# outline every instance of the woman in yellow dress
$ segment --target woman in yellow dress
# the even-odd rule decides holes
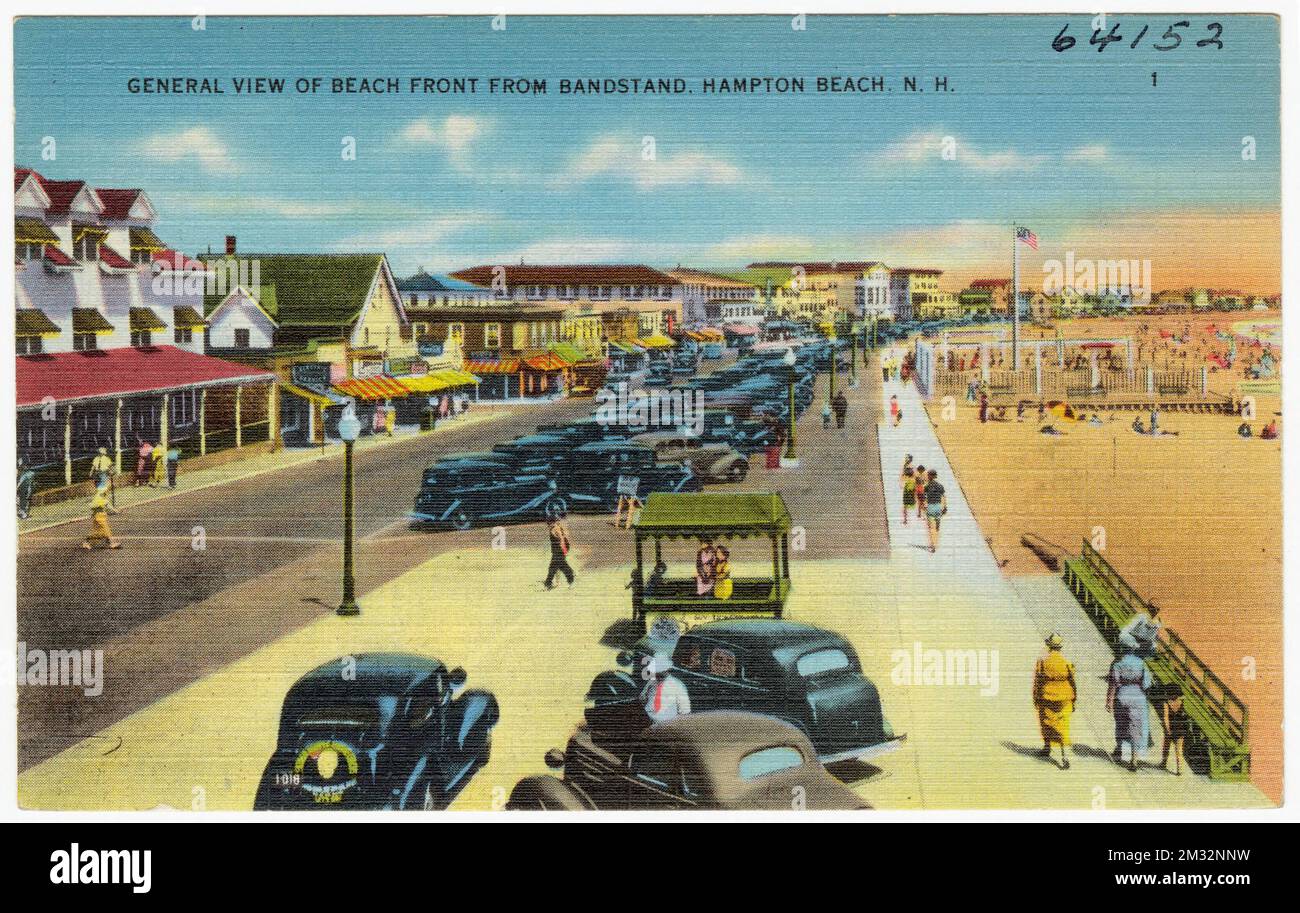
[[[716,554],[714,595],[719,599],[726,600],[730,598],[733,592],[734,584],[730,574],[729,559],[729,550],[724,547],[720,546],[716,549]]]
[[[1061,637],[1053,632],[1046,640],[1047,653],[1037,660],[1033,681],[1033,697],[1044,745],[1041,753],[1044,758],[1051,758],[1053,745],[1061,745],[1061,769],[1070,767],[1065,748],[1070,744],[1070,720],[1077,698],[1074,666],[1061,653],[1063,643]]]
[[[119,549],[121,545],[114,536],[108,522],[108,513],[119,513],[109,505],[109,491],[107,487],[97,489],[91,503],[91,516],[92,530],[82,543],[82,549],[93,549],[95,542],[104,541],[110,549]]]

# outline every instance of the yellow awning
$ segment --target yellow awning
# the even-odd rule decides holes
[[[467,372],[453,369],[445,369],[418,376],[403,377],[398,380],[413,393],[428,393],[479,382],[476,376]]]
[[[337,403],[329,397],[284,381],[280,381],[279,385],[282,390],[299,397],[315,405],[323,407],[329,407]]]

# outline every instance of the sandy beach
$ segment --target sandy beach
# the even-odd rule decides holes
[[[946,420],[938,403],[929,404],[930,417],[982,529],[1008,576],[1053,573],[1019,540],[1031,532],[1077,555],[1082,538],[1104,535],[1106,557],[1144,597],[1161,604],[1165,620],[1249,706],[1253,780],[1269,797],[1280,801],[1282,785],[1282,537],[1281,441],[1238,438],[1236,416],[1166,412],[1161,415],[1161,428],[1178,434],[1155,439],[1132,432],[1133,413],[1100,414],[1101,426],[1052,418],[1061,436],[1040,434],[1036,413],[1027,412],[1023,421],[979,423],[977,408],[964,406]],[[1276,325],[1276,314],[1081,320],[1061,324],[1068,335],[1111,336],[1133,331],[1140,322],[1175,332],[1193,323],[1193,345],[1203,339],[1205,325],[1229,326],[1240,319]],[[1257,394],[1255,433],[1280,409],[1280,397],[1274,393]],[[1211,389],[1228,394],[1241,381],[1241,365],[1211,373]],[[1238,339],[1239,361],[1250,344]]]

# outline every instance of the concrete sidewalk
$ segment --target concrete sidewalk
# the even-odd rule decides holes
[[[234,460],[214,467],[188,472],[181,460],[175,488],[132,487],[134,464],[128,466],[127,453],[123,458],[123,472],[116,477],[115,505],[121,510],[161,499],[324,459],[341,458],[345,449],[341,442],[332,442],[324,446],[287,448]],[[389,446],[422,435],[433,435],[490,421],[508,413],[509,408],[478,407],[456,418],[440,421],[433,432],[421,432],[414,426],[399,426],[392,437],[381,433],[360,438],[355,446],[358,453]],[[74,498],[33,508],[29,517],[18,521],[19,535],[30,533],[72,522],[86,521],[89,513],[89,498]]]
[[[889,383],[881,390],[885,406],[880,433],[882,472],[889,513],[891,552],[885,592],[876,594],[876,607],[895,614],[868,637],[888,637],[896,645],[888,681],[877,683],[901,708],[891,714],[897,729],[910,731],[905,750],[879,762],[891,775],[867,790],[880,807],[909,806],[919,798],[920,807],[1037,807],[1112,808],[1268,806],[1268,801],[1252,784],[1216,782],[1187,772],[1181,779],[1154,766],[1143,766],[1135,775],[1108,758],[1113,745],[1113,718],[1105,711],[1106,675],[1114,655],[1057,576],[1005,578],[981,533],[939,442],[918,391],[912,384]],[[1063,771],[1035,755],[1042,745],[1031,700],[1032,670],[1048,633],[1061,634],[1067,658],[1075,664],[1079,696],[1072,724],[1071,770]],[[902,489],[898,478],[906,453],[917,463],[937,470],[949,500],[938,553],[929,553],[924,523],[902,523]],[[939,651],[947,663],[959,655],[997,662],[996,689],[940,676],[928,683],[906,675],[928,651]],[[1152,710],[1150,733],[1157,743],[1138,759],[1158,765],[1162,730]],[[904,418],[898,429],[889,422],[888,398],[897,395]]]

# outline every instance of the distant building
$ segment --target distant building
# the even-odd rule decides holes
[[[754,283],[703,270],[679,267],[666,273],[682,286],[683,325],[692,328],[727,322],[758,323],[762,318],[762,302],[758,286]]]
[[[878,261],[845,260],[841,261],[765,261],[748,264],[747,271],[755,275],[778,270],[785,272],[784,280],[778,287],[778,308],[782,316],[802,319],[818,323],[832,321],[842,314],[852,319],[887,316],[890,310],[889,305],[890,269]]]
[[[932,296],[939,294],[938,277],[942,274],[942,270],[930,268],[896,268],[891,271],[890,280],[890,308],[895,320],[910,320],[919,319],[917,315],[927,307]]]

